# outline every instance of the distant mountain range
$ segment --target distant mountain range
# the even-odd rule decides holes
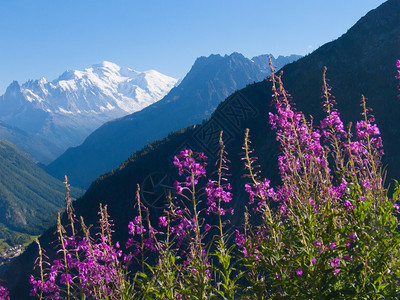
[[[31,152],[39,160],[43,163],[49,163],[69,147],[79,145],[88,134],[107,121],[138,111],[159,100],[171,90],[178,80],[153,70],[140,72],[105,61],[82,71],[74,70],[67,71],[54,81],[49,82],[44,78],[33,81],[29,81],[21,85],[15,81],[8,87],[4,95],[0,96],[0,120],[8,125],[8,133],[14,127],[40,139],[48,141],[49,148],[37,149]],[[13,139],[12,134],[4,135],[0,132],[0,137],[7,138],[18,145],[18,138]],[[30,152],[30,148],[28,143],[27,145],[20,145],[22,149]]]
[[[52,177],[36,165],[34,158],[29,154],[20,150],[6,140],[0,139],[0,248],[4,248],[4,245],[15,246],[12,241],[18,241],[18,237],[29,235],[37,235],[41,233],[51,225],[55,223],[56,212],[64,209],[64,203],[65,187],[62,182]],[[72,187],[72,195],[76,197],[83,195],[83,191]]]
[[[71,148],[45,168],[49,173],[58,178],[66,173],[74,184],[85,188],[101,174],[115,168],[130,155],[135,151],[140,149],[150,142],[163,137],[173,131],[190,125],[197,124],[210,117],[212,113],[225,98],[236,90],[240,89],[251,83],[261,81],[270,73],[268,63],[268,55],[262,55],[249,59],[238,53],[234,53],[230,55],[211,55],[207,57],[201,57],[197,59],[189,72],[177,87],[173,88],[163,99],[142,110],[119,119],[108,122],[92,133],[80,146]],[[275,59],[272,55],[273,62],[278,68],[297,59],[301,56],[295,55],[285,57],[281,56]]]
[[[244,130],[249,127],[255,157],[258,156],[263,175],[277,182],[278,178],[277,158],[279,151],[275,135],[268,124],[268,113],[271,101],[271,82],[264,81],[251,85],[233,94],[220,104],[209,120],[200,125],[183,129],[136,152],[117,169],[101,177],[92,184],[83,197],[74,202],[76,214],[84,217],[87,224],[96,222],[99,202],[108,205],[108,212],[114,221],[115,239],[124,244],[128,236],[127,222],[134,216],[133,200],[135,193],[135,184],[139,183],[147,194],[142,194],[143,201],[151,207],[151,216],[158,217],[162,212],[163,197],[169,185],[177,176],[177,170],[172,167],[172,156],[184,147],[192,147],[197,151],[209,152],[211,168],[220,129],[224,129],[224,138],[229,156],[232,176],[228,179],[232,185],[233,199],[231,203],[235,209],[235,213],[230,222],[242,224],[243,218],[241,212],[248,202],[248,196],[244,190],[243,163],[239,154],[242,150]],[[360,120],[360,99],[362,92],[368,99],[368,106],[372,107],[379,127],[382,133],[388,167],[388,178],[400,178],[400,103],[397,97],[396,62],[400,54],[399,40],[400,32],[400,0],[389,0],[376,9],[370,12],[359,21],[345,34],[336,40],[324,45],[309,55],[283,67],[285,86],[294,97],[298,109],[303,111],[306,116],[313,113],[316,125],[321,117],[321,81],[324,65],[328,68],[328,76],[338,103],[338,107],[345,122]],[[25,253],[15,260],[5,277],[14,299],[26,299],[29,288],[28,280],[37,252],[35,245],[31,245]],[[55,239],[54,228],[47,231],[41,238],[42,246],[46,249],[53,248],[48,242]]]

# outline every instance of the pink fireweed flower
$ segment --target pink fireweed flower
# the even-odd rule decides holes
[[[298,268],[296,272],[297,275],[300,276],[303,274],[302,268]]]
[[[311,260],[311,263],[314,265],[316,265],[317,259],[313,256]]]
[[[180,194],[182,193],[183,189],[180,182],[176,181],[174,183],[174,188],[175,188],[177,193]]]
[[[337,136],[339,138],[343,137],[347,137],[347,135],[345,131],[344,132],[344,127],[343,123],[340,118],[340,113],[336,111],[332,111],[330,116],[328,116],[324,119],[322,120],[320,124],[322,131],[322,135],[326,138],[327,138],[332,135],[332,134]],[[332,133],[327,131],[327,128],[331,128],[333,131]]]
[[[203,160],[206,160],[207,158],[207,156],[203,154],[205,153],[203,152],[199,154],[199,158]]]
[[[218,212],[218,207],[217,203],[221,200],[222,202],[229,203],[232,199],[232,194],[230,191],[232,188],[230,184],[229,183],[222,185],[219,187],[217,186],[217,182],[210,180],[209,180],[207,184],[205,189],[207,196],[207,204],[208,206],[206,212],[207,214],[212,213],[220,214],[221,215],[225,215],[226,209],[225,211],[222,207]],[[233,213],[233,209],[229,212]]]
[[[249,204],[253,204],[256,198],[259,200],[261,205],[266,203],[266,199],[269,198],[275,200],[277,200],[278,196],[274,189],[270,186],[270,180],[264,178],[262,181],[258,182],[255,184],[245,184],[245,190],[249,195]]]
[[[334,243],[330,243],[328,246],[328,249],[333,249],[337,247],[336,243],[332,242]]]
[[[0,286],[0,299],[3,300],[10,300],[9,296],[9,292],[8,292],[7,288],[6,288],[2,286]]]
[[[347,211],[348,210],[353,210],[355,207],[355,205],[352,205],[350,201],[348,200],[347,199],[344,203],[344,205]]]
[[[342,180],[339,186],[330,188],[328,188],[329,195],[333,198],[336,199],[340,199],[345,193],[346,188],[348,184],[348,182],[344,179],[346,178],[342,178]]]
[[[244,235],[240,234],[239,230],[236,229],[235,232],[235,238],[234,240],[235,242],[238,246],[240,248],[244,247],[245,243]]]
[[[371,183],[369,179],[363,179],[362,181],[362,185],[365,189],[369,189],[371,185]]]
[[[70,274],[67,274],[63,273],[62,275],[61,273],[60,279],[60,283],[64,285],[68,284],[67,283],[71,285],[73,284],[73,282],[72,278]]]
[[[314,241],[313,245],[319,248],[320,246],[321,248],[322,244],[320,241],[316,240],[317,241]]]
[[[359,138],[363,138],[367,135],[373,136],[374,135],[380,135],[380,131],[376,124],[372,124],[368,123],[364,120],[363,120],[356,123],[356,127],[357,137]]]
[[[189,150],[187,149],[185,149],[180,152],[180,156],[181,158],[185,158],[189,156],[190,154]]]
[[[199,184],[198,183],[198,179],[194,176],[187,176],[186,178],[186,182],[183,183],[188,187],[192,187],[191,186]]]
[[[255,261],[259,261],[260,260],[259,251],[260,250],[256,249],[254,251],[254,259]]]
[[[282,216],[286,216],[287,214],[287,206],[284,204],[280,204],[279,208],[279,212]]]
[[[182,165],[178,156],[174,156],[173,164],[179,168],[180,169],[182,169]]]
[[[333,267],[338,266],[340,261],[340,259],[338,258],[334,258],[336,259],[331,260],[330,265]]]
[[[161,216],[160,218],[159,216],[159,221],[158,225],[161,227],[167,227],[168,223],[167,222],[167,218],[165,216]]]
[[[145,227],[140,225],[140,216],[136,216],[134,219],[134,221],[129,222],[128,226],[129,230],[129,234],[130,234],[134,236],[135,234],[139,235],[145,233],[146,233],[146,229],[144,228]]]

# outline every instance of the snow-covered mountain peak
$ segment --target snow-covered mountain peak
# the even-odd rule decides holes
[[[43,77],[37,80],[29,80],[20,86],[16,81],[11,84],[4,95],[0,97],[0,119],[10,124],[18,126],[25,130],[30,131],[32,122],[43,125],[42,132],[34,132],[48,136],[50,131],[54,131],[53,127],[57,128],[62,127],[61,132],[79,131],[78,137],[71,137],[70,141],[62,144],[55,141],[57,145],[63,148],[79,144],[86,135],[105,122],[140,110],[164,97],[175,85],[178,80],[153,70],[140,72],[127,67],[122,67],[112,62],[104,61],[82,70],[68,70],[56,79],[50,82]],[[54,140],[58,140],[58,133],[54,135]],[[40,120],[35,121],[36,115]]]
[[[142,72],[136,71],[127,67],[121,67],[114,63],[105,61],[82,70],[68,70],[50,84],[37,84],[42,92],[35,95],[46,93],[51,89],[55,89],[62,94],[70,94],[67,101],[58,102],[56,111],[61,113],[72,112],[92,111],[98,113],[103,113],[109,110],[123,110],[122,115],[140,110],[146,106],[159,100],[169,92],[173,88],[178,80],[153,70]],[[76,101],[81,97],[85,101]],[[30,84],[29,89],[36,89]],[[70,99],[75,97],[75,102]],[[37,97],[31,97],[30,101]],[[47,107],[51,110],[55,110],[54,109]],[[104,98],[108,98],[107,102]]]
[[[119,72],[121,68],[120,66],[112,62],[106,61],[104,61],[98,64],[95,64],[91,67],[94,69],[98,69],[109,70],[113,72]]]

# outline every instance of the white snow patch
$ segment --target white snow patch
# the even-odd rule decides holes
[[[108,102],[107,103],[107,108],[108,110],[112,110],[116,108]]]
[[[58,111],[64,114],[75,114],[71,111],[66,110],[61,107],[58,107]]]

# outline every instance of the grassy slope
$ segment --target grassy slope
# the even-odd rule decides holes
[[[4,240],[0,243],[0,247],[13,246],[16,244],[22,244],[30,239],[30,235],[38,235],[54,223],[56,211],[63,209],[64,201],[65,188],[62,182],[52,177],[37,166],[34,159],[28,154],[20,150],[6,140],[0,139],[0,239]],[[76,196],[83,192],[74,188],[72,193]]]

